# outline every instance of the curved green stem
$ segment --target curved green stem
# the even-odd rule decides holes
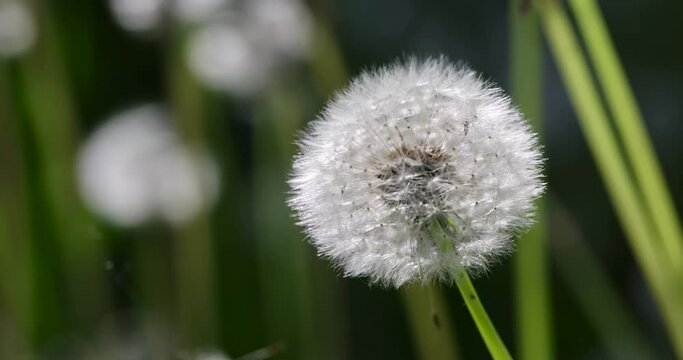
[[[471,315],[490,353],[494,360],[508,359],[512,359],[510,354],[489,317],[467,273],[463,268],[456,270],[455,277],[456,283]]]

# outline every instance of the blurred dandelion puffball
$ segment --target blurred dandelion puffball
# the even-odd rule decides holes
[[[109,5],[116,20],[124,29],[131,31],[148,31],[153,29],[158,26],[162,19],[165,0],[109,0]]]
[[[33,17],[29,9],[23,3],[16,1],[10,1],[4,2],[0,1],[0,57],[4,56],[8,57],[20,55],[26,51],[32,46],[36,39],[36,25]]]
[[[122,226],[134,226],[155,218],[175,224],[188,220],[204,206],[214,200],[218,194],[218,172],[215,164],[204,154],[196,154],[187,149],[170,127],[168,116],[161,107],[154,105],[145,105],[128,110],[113,117],[91,135],[80,151],[77,168],[80,191],[87,204],[91,209],[112,222]]]
[[[214,89],[230,92],[240,95],[252,94],[266,82],[271,65],[271,58],[265,53],[261,53],[257,47],[251,42],[242,28],[225,23],[216,23],[206,25],[200,29],[193,35],[186,54],[189,67],[198,79],[204,84]]]
[[[276,74],[280,67],[292,61],[305,57],[309,50],[312,34],[312,17],[300,0],[245,0],[237,3],[232,10],[214,18],[198,27],[188,39],[186,51],[186,61],[190,69],[197,79],[211,89],[242,97],[252,96],[264,87]]]
[[[535,201],[544,191],[541,172],[542,157],[536,136],[502,90],[484,81],[473,71],[463,66],[456,66],[442,58],[423,61],[411,60],[362,74],[332,100],[303,136],[290,180],[292,194],[289,203],[319,254],[330,259],[348,276],[364,276],[375,282],[396,286],[413,281],[452,280],[457,269],[479,272],[513,248],[512,237],[516,231],[531,224]],[[433,230],[435,225],[447,234],[447,252]]]

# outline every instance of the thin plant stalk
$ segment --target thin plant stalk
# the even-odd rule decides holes
[[[512,359],[510,354],[489,317],[465,269],[461,269],[455,270],[455,277],[457,286],[476,325],[491,355],[494,360],[503,360]]]
[[[13,358],[27,350],[30,341],[33,321],[32,317],[31,266],[28,246],[31,236],[27,213],[24,171],[24,159],[21,149],[22,145],[18,120],[13,109],[8,65],[0,59],[0,128],[4,130],[0,132],[0,162],[3,166],[3,174],[0,178],[0,316],[6,324],[0,331],[0,358]]]
[[[515,269],[517,332],[520,359],[530,360],[551,359],[555,357],[553,353],[553,337],[550,300],[547,237],[545,218],[546,204],[544,198],[536,201],[537,211],[537,222],[529,231],[518,239],[515,257]],[[542,84],[543,60],[540,33],[536,13],[529,7],[525,9],[519,0],[509,0],[510,24],[510,51],[511,95],[539,135],[542,134]]]
[[[32,217],[41,217],[41,223],[50,229],[36,229],[35,243],[40,243],[34,252],[45,258],[55,259],[55,270],[64,272],[66,279],[68,308],[66,312],[58,310],[56,317],[70,317],[75,330],[85,334],[98,324],[107,306],[107,297],[104,276],[104,251],[102,241],[93,235],[95,226],[78,199],[74,174],[75,155],[78,136],[77,110],[70,96],[70,88],[63,62],[61,49],[52,13],[45,2],[29,1],[36,15],[39,31],[38,40],[31,50],[18,61],[20,90],[26,117],[26,127],[35,144],[36,173],[40,176],[36,204],[40,209],[31,209],[38,214]],[[50,277],[58,277],[57,273],[44,274]],[[57,254],[47,249],[53,245]]]
[[[628,161],[630,162],[647,207],[651,214],[655,226],[664,243],[666,250],[679,273],[683,275],[683,233],[677,212],[653,147],[635,98],[626,76],[598,5],[594,0],[573,0],[569,2],[575,15],[579,30],[587,46],[588,53],[596,69],[596,74],[605,93],[608,106],[614,117],[616,128],[623,142]]]
[[[261,106],[257,107],[253,119],[254,189],[254,237],[258,246],[260,280],[264,312],[267,325],[268,341],[282,341],[286,343],[289,350],[283,355],[291,359],[316,359],[323,355],[318,353],[314,323],[313,310],[315,305],[310,267],[313,256],[310,250],[302,240],[298,229],[291,223],[289,210],[286,206],[286,180],[284,176],[294,149],[293,144],[281,141],[283,137],[291,139],[302,117],[300,106],[302,99],[290,97],[298,92],[274,86],[267,94]]]
[[[607,116],[591,78],[589,70],[567,17],[559,3],[553,0],[544,0],[539,6],[544,32],[578,116],[583,131],[621,223],[634,254],[650,285],[669,331],[670,338],[679,356],[683,357],[683,316],[681,295],[669,262],[662,254],[663,250],[650,222],[643,210],[645,208],[628,173],[626,164],[619,150],[616,139],[609,125]]]
[[[344,283],[325,261],[315,257],[311,263],[313,273],[313,283],[315,290],[315,308],[317,321],[315,325],[321,337],[320,346],[329,347],[323,353],[318,350],[318,354],[324,354],[331,360],[349,358],[346,331],[348,324],[348,318],[344,304]],[[342,54],[329,23],[323,20],[318,13],[315,17],[313,37],[309,67],[313,80],[316,84],[320,94],[326,97],[330,96],[345,84],[348,78],[348,74]],[[284,144],[291,144],[292,138],[292,132],[286,132],[281,130],[277,131],[287,137],[280,137]],[[291,164],[291,158],[287,158],[287,165]],[[311,114],[305,116],[310,119]]]
[[[584,239],[577,224],[565,210],[556,205],[553,209],[550,221],[554,227],[556,236],[553,242],[554,249],[553,253],[558,272],[560,277],[585,314],[591,325],[611,356],[616,359],[654,359],[658,358],[654,349],[647,343],[645,335],[630,312],[604,267]]]
[[[454,328],[448,320],[450,316],[443,293],[439,287],[433,285],[425,286],[415,284],[401,287],[401,293],[409,321],[412,334],[420,359],[453,360],[461,358],[458,353]]]
[[[308,336],[315,334],[315,340],[306,345],[315,357],[324,357],[331,360],[347,358],[344,330],[346,324],[344,316],[341,283],[336,275],[324,262],[317,259],[302,240],[300,230],[292,227],[292,238],[299,243],[287,245],[302,259],[294,268],[298,268],[301,284],[308,292],[308,298],[302,299],[302,304],[310,303],[304,314],[308,312],[313,314],[309,328],[304,327],[305,323],[301,321],[300,333]],[[293,140],[296,132],[302,125],[301,121],[307,117],[304,113],[305,109],[300,105],[305,103],[309,93],[300,86],[293,84],[286,86],[279,84],[271,87],[268,93],[268,106],[264,107],[270,111],[264,119],[266,123],[255,126],[255,137],[259,142],[254,141],[258,148],[254,153],[261,153],[262,149],[271,149],[263,154],[280,154],[280,157],[262,156],[259,160],[259,175],[265,175],[259,181],[271,181],[284,186],[284,179],[273,175],[268,176],[262,167],[270,161],[277,160],[270,168],[280,168],[280,174],[285,174],[291,165],[291,159],[294,153]],[[286,193],[285,189],[276,194],[268,195],[266,199],[273,199]],[[289,209],[285,208],[283,199],[282,215],[289,215]],[[273,204],[263,203],[271,209]],[[271,129],[266,129],[266,124]]]
[[[321,18],[316,18],[315,26],[315,30],[312,47],[312,54],[310,62],[310,68],[313,73],[315,82],[322,93],[330,95],[342,87],[348,79],[348,73],[339,47],[332,32]]]
[[[209,208],[204,207],[193,218],[175,229],[175,264],[177,273],[177,311],[178,321],[187,346],[213,346],[218,340],[218,325],[216,321],[216,301],[214,274],[212,233]],[[168,83],[172,114],[176,122],[176,127],[184,141],[192,151],[200,153],[207,148],[204,101],[202,90],[190,73],[183,61],[183,43],[186,29],[179,25],[175,30],[170,41],[168,52]]]

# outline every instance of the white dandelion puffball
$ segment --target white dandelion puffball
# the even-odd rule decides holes
[[[91,209],[112,222],[122,226],[134,226],[155,218],[174,224],[181,223],[191,218],[207,204],[217,199],[219,186],[218,171],[214,162],[206,155],[193,152],[182,144],[177,134],[172,130],[168,116],[161,107],[150,104],[129,109],[113,117],[90,136],[80,151],[77,168],[80,191],[86,203]]]
[[[289,203],[319,254],[330,259],[348,276],[364,276],[375,282],[397,287],[410,281],[453,280],[457,268],[477,273],[485,270],[494,260],[513,249],[512,238],[516,231],[531,224],[535,200],[544,190],[541,173],[542,157],[536,136],[502,90],[484,81],[473,71],[442,59],[422,61],[411,60],[362,74],[332,100],[321,114],[310,126],[300,143],[300,152],[294,162]],[[447,234],[445,249],[442,237]]]
[[[188,39],[186,50],[186,61],[190,70],[200,82],[211,89],[240,97],[249,97],[257,94],[288,65],[305,57],[309,50],[312,36],[313,25],[312,18],[305,5],[298,0],[249,0],[237,1],[233,0],[224,12],[214,11],[215,14],[197,28]],[[218,0],[201,0],[209,2]]]
[[[25,4],[20,2],[14,1],[4,2],[0,1],[0,57],[8,57],[17,56],[22,54],[31,48],[36,39],[37,34],[36,25],[32,14]]]
[[[250,20],[246,24],[260,44],[279,54],[295,59],[305,57],[309,50],[313,31],[313,24],[312,17],[305,5],[298,0],[250,0],[245,3],[246,8],[245,13]]]
[[[109,0],[109,5],[116,20],[123,28],[130,31],[139,32],[149,31],[157,27],[162,20],[164,7],[166,2],[165,0]]]
[[[250,40],[249,35],[241,27],[221,22],[207,24],[199,29],[191,36],[186,55],[188,65],[192,72],[203,84],[215,90],[224,91],[244,96],[253,94],[267,82],[272,64],[272,59],[267,52],[263,52]]]

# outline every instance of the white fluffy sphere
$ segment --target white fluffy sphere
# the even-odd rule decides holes
[[[110,221],[122,226],[136,226],[152,219],[160,219],[173,224],[180,224],[192,218],[199,211],[218,197],[219,179],[217,165],[205,154],[199,154],[186,147],[172,128],[168,113],[157,105],[149,104],[132,108],[114,116],[90,136],[80,150],[77,169],[80,191],[87,205],[94,211]]]
[[[411,60],[362,74],[334,98],[319,117],[312,123],[300,143],[300,154],[296,157],[290,184],[294,193],[288,202],[320,254],[330,259],[348,276],[364,276],[382,284],[398,286],[411,281],[452,280],[454,270],[461,267],[474,272],[485,270],[491,261],[512,250],[514,232],[531,224],[535,200],[544,190],[541,172],[542,158],[537,139],[522,116],[502,90],[484,81],[474,72],[462,66],[456,66],[443,59],[423,61]],[[444,251],[432,228],[436,224],[445,225],[452,251]]]

